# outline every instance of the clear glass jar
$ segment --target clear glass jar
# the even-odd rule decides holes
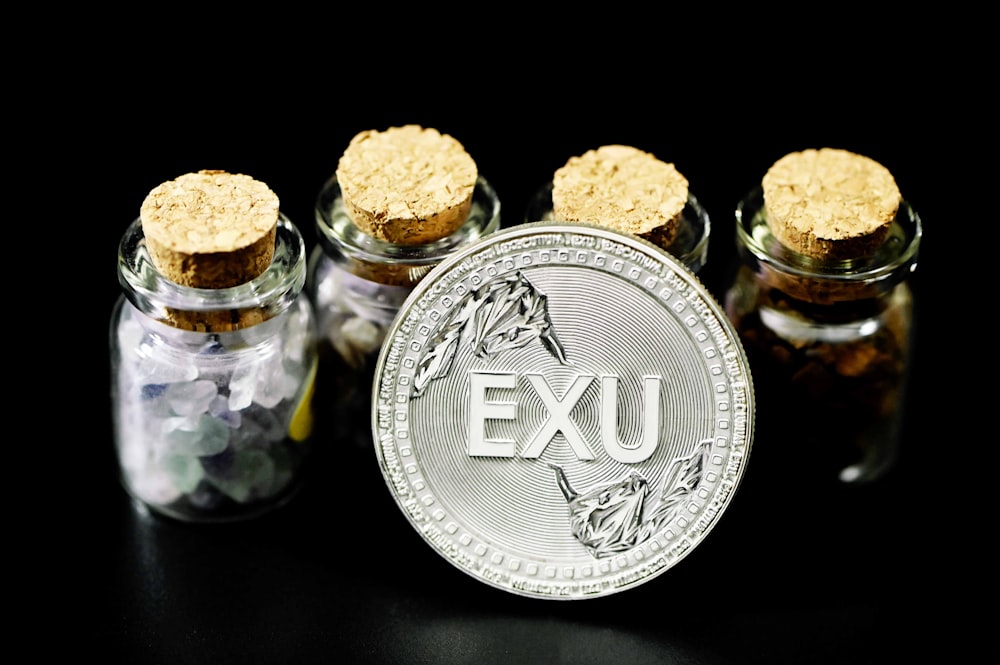
[[[155,513],[190,522],[224,522],[254,517],[286,503],[300,486],[311,447],[312,419],[311,400],[318,361],[313,308],[303,293],[307,260],[303,238],[291,221],[279,214],[273,260],[268,268],[254,280],[234,287],[206,289],[181,286],[164,276],[150,260],[140,220],[135,220],[126,231],[119,245],[118,273],[123,292],[113,309],[110,328],[112,401],[115,442],[123,484],[132,497]],[[238,322],[206,332],[205,320]]]
[[[322,379],[317,385],[316,402],[337,440],[349,440],[361,446],[371,446],[371,393],[375,367],[384,337],[400,308],[418,282],[434,267],[457,250],[497,230],[500,225],[500,201],[495,191],[481,175],[477,180],[467,221],[450,235],[426,244],[406,245],[381,241],[362,231],[347,214],[338,182],[334,176],[325,183],[317,199],[316,214],[317,245],[310,256],[307,289],[315,308],[319,333],[318,341]]]
[[[760,436],[770,468],[788,479],[792,474],[813,481],[833,478],[837,483],[862,483],[877,479],[892,467],[897,457],[913,326],[913,293],[908,279],[915,270],[922,233],[921,219],[906,201],[901,204],[886,241],[871,255],[845,260],[817,259],[798,253],[779,242],[768,226],[761,187],[757,187],[736,208],[736,245],[741,262],[725,295],[725,311],[740,334],[755,380],[762,419],[768,418],[774,429]]]
[[[711,227],[709,215],[690,191],[682,212],[678,234],[669,247],[664,248],[683,263],[688,269],[697,274],[707,262]],[[551,181],[532,195],[527,205],[524,222],[548,221],[554,221],[552,196],[553,184]]]

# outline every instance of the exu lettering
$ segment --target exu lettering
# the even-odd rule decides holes
[[[649,458],[657,448],[659,436],[659,403],[661,376],[644,376],[643,389],[643,434],[641,442],[626,444],[621,441],[618,434],[618,376],[603,376],[600,381],[600,418],[601,442],[606,453],[616,461],[629,464],[639,463]],[[587,389],[597,377],[590,375],[578,375],[561,398],[557,397],[543,376],[539,374],[524,374],[527,381],[547,409],[549,417],[520,453],[521,458],[534,459],[539,457],[557,433],[561,432],[577,457],[582,460],[594,460],[594,453],[570,417],[571,412]],[[469,456],[498,457],[514,457],[517,453],[517,443],[510,439],[486,438],[486,421],[493,419],[517,419],[517,402],[486,401],[487,389],[511,390],[517,387],[517,374],[497,372],[469,372],[471,398],[468,449]]]

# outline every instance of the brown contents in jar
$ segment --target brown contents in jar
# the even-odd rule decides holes
[[[906,377],[912,297],[907,285],[900,285],[885,299],[825,306],[822,313],[811,312],[786,294],[759,283],[745,266],[735,288],[728,293],[726,309],[742,340],[757,385],[761,386],[760,409],[780,419],[782,436],[791,446],[784,451],[789,465],[810,472],[831,468],[845,480],[878,476],[891,461]],[[851,322],[867,322],[873,331],[840,339],[836,333],[836,326]],[[816,333],[826,325],[831,334]]]

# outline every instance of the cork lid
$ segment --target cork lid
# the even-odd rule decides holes
[[[357,226],[378,240],[407,245],[428,243],[446,237],[462,226],[469,214],[478,174],[477,165],[458,140],[435,129],[412,124],[380,130],[365,130],[354,136],[338,162],[336,173],[347,212]]]
[[[264,184],[248,176],[217,170],[203,170],[183,175],[152,189],[140,207],[140,219],[150,257],[154,265],[169,279],[184,286],[215,289],[239,285],[256,278],[270,265],[273,257],[279,206],[278,197]]]
[[[662,247],[672,244],[678,230],[680,217],[688,198],[688,181],[672,164],[660,160],[650,153],[625,145],[606,145],[569,159],[554,175],[552,193],[553,214],[555,218],[563,221],[591,223],[642,237]]]
[[[790,153],[775,162],[762,179],[763,194],[770,230],[783,244],[803,254],[816,258],[842,259],[865,256],[883,244],[901,202],[901,194],[891,173],[883,166],[870,158],[841,149],[823,148]]]

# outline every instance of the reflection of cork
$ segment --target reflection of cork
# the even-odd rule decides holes
[[[369,130],[361,132],[354,137],[339,160],[336,175],[347,213],[358,227],[373,237],[387,242],[408,245],[424,244],[446,237],[459,228],[468,218],[478,174],[476,163],[458,141],[449,135],[415,125],[406,125],[381,131]]]
[[[803,254],[816,258],[845,259],[866,256],[883,244],[901,201],[901,195],[893,176],[886,168],[869,158],[843,150],[824,148],[791,153],[776,161],[762,179],[764,202],[771,231],[782,243]]]
[[[672,164],[661,161],[651,154],[625,145],[607,145],[570,159],[554,173],[552,193],[553,217],[558,220],[596,224],[641,237],[666,249],[676,239],[682,213],[688,197],[688,181]]]
[[[246,283],[263,273],[272,262],[277,225],[279,202],[277,196],[265,185],[249,177],[216,170],[202,170],[159,185],[149,192],[140,209],[140,219],[151,261],[165,277],[183,286],[208,289],[222,289]],[[174,312],[176,326],[200,330],[227,330],[259,322],[262,317],[257,311]]]
[[[369,281],[391,286],[412,287],[419,283],[423,278],[436,264],[427,262],[414,264],[403,262],[370,261],[362,258],[349,258],[345,268],[349,273]]]

